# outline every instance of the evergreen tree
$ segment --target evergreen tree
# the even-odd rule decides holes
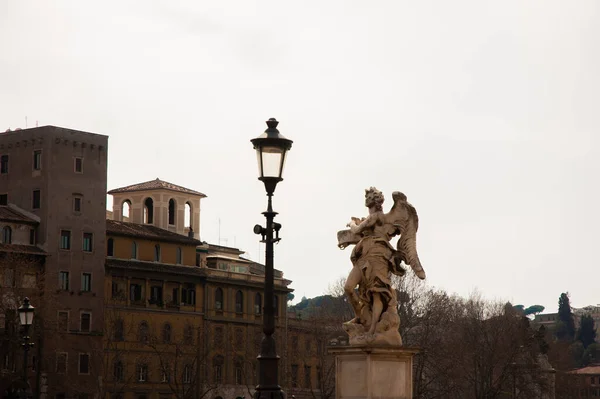
[[[595,343],[596,333],[595,328],[594,321],[591,315],[583,315],[580,321],[579,329],[577,332],[577,340],[582,342],[585,349],[591,344]]]
[[[561,293],[559,300],[559,304],[558,313],[559,321],[557,325],[556,335],[558,339],[568,341],[572,341],[575,336],[575,325],[568,292],[566,293]]]

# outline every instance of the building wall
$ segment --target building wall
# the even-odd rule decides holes
[[[195,246],[177,244],[177,243],[162,242],[150,240],[137,240],[133,238],[108,235],[107,239],[113,239],[114,258],[128,259],[132,258],[132,248],[134,241],[137,245],[137,260],[155,262],[155,246],[159,244],[162,263],[177,264],[177,249],[181,247],[182,253],[182,264],[192,266],[196,266],[196,250]]]
[[[89,375],[78,375],[78,348],[85,348],[87,342],[100,341],[95,334],[103,328],[103,306],[104,298],[103,285],[105,246],[105,222],[108,136],[49,126],[0,134],[0,155],[9,154],[9,173],[0,175],[0,191],[8,192],[8,201],[38,216],[40,220],[38,231],[38,245],[49,253],[45,265],[45,292],[50,296],[45,300],[55,303],[53,310],[44,316],[49,327],[57,324],[57,310],[67,310],[71,315],[69,331],[60,341],[49,333],[43,343],[42,372],[49,376],[56,371],[55,352],[60,351],[69,352],[69,375],[85,381],[89,387],[96,384]],[[91,333],[82,334],[78,332],[78,316],[82,310],[93,313]],[[79,295],[81,288],[81,276],[83,272],[93,273],[91,292]],[[61,229],[71,231],[71,250],[59,250]],[[69,271],[71,286],[67,291],[59,290],[59,271]],[[82,250],[83,233],[91,233],[93,237],[93,250],[89,253]],[[41,168],[34,171],[33,162],[34,150],[41,150]],[[33,208],[33,190],[40,190],[40,205],[38,209]],[[81,198],[81,211],[76,213],[73,206],[74,196]],[[75,158],[82,159],[82,174],[75,171]],[[56,391],[49,384],[47,393],[52,396]]]

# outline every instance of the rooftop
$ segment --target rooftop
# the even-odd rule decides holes
[[[596,375],[600,374],[600,365],[595,364],[590,366],[577,369],[570,371],[569,374],[582,374],[587,375],[596,374]]]
[[[7,253],[19,253],[26,254],[45,255],[46,253],[45,251],[35,246],[31,245],[10,244],[6,244],[0,243],[0,252]]]
[[[20,223],[31,224],[37,225],[40,222],[29,216],[25,212],[21,212],[18,208],[11,205],[2,205],[0,208],[0,221]]]
[[[204,197],[206,197],[206,195],[200,192],[183,187],[175,184],[160,180],[158,177],[154,180],[135,184],[115,189],[108,191],[108,194],[127,193],[127,192],[144,191],[161,189],[166,190],[188,194]]]
[[[152,225],[118,221],[107,219],[106,222],[106,229],[107,235],[111,235],[135,237],[158,241],[179,243],[193,246],[201,245],[201,241],[182,235],[162,229]]]

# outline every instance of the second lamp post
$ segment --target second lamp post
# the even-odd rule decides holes
[[[259,171],[259,179],[264,183],[268,198],[267,210],[263,213],[266,219],[266,227],[255,225],[254,232],[262,236],[262,240],[266,245],[265,271],[264,308],[263,328],[264,336],[262,340],[260,353],[258,357],[259,365],[259,384],[254,395],[254,399],[276,399],[286,397],[278,382],[278,367],[279,357],[276,352],[275,342],[273,335],[275,330],[274,287],[274,271],[273,244],[280,240],[279,236],[280,224],[274,222],[274,218],[277,214],[272,207],[272,197],[277,184],[283,180],[282,176],[287,152],[292,147],[292,141],[282,136],[277,129],[278,122],[274,117],[266,121],[268,128],[260,137],[251,140],[257,154]]]

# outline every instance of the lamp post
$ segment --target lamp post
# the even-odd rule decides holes
[[[261,350],[258,356],[259,366],[259,384],[256,388],[254,399],[274,399],[285,398],[285,395],[278,382],[278,365],[279,357],[276,352],[275,342],[273,335],[275,329],[274,310],[274,272],[273,243],[280,241],[279,232],[281,225],[274,222],[274,218],[277,214],[272,207],[272,197],[277,184],[283,180],[282,176],[287,152],[292,147],[292,141],[282,136],[277,129],[278,122],[274,117],[266,121],[268,129],[260,136],[251,141],[257,153],[259,172],[259,179],[264,183],[268,198],[267,212],[262,212],[266,219],[266,228],[259,225],[254,226],[254,232],[262,236],[261,242],[266,243],[263,330],[264,334],[261,344]]]
[[[27,390],[28,386],[27,369],[28,354],[29,348],[34,344],[29,342],[30,338],[28,334],[29,332],[29,328],[32,324],[34,313],[34,307],[30,305],[30,301],[27,297],[23,299],[23,304],[18,309],[20,323],[23,327],[23,341],[22,345],[24,350],[23,367],[23,378],[24,386],[23,393],[24,393],[23,397],[26,397]]]

